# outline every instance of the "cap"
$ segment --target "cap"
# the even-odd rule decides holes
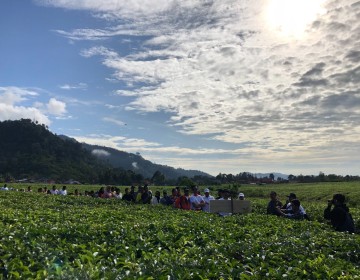
[[[239,197],[245,197],[244,193],[239,193]]]
[[[294,193],[290,193],[287,197],[296,199],[296,194]]]
[[[209,189],[207,187],[204,191],[204,193],[210,192],[209,191]]]

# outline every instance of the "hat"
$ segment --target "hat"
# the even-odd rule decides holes
[[[239,197],[245,197],[244,193],[239,193]]]
[[[208,188],[207,187],[204,191],[204,193],[210,192]]]
[[[291,198],[297,199],[295,198],[297,198],[295,193],[291,193],[286,197]]]

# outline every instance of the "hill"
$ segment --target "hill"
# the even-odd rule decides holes
[[[195,176],[211,176],[203,172],[198,171],[179,169],[152,163],[138,155],[128,153],[109,148],[80,143],[73,139],[66,136],[59,136],[52,133],[48,130],[46,126],[37,124],[28,119],[0,122],[0,174],[4,179],[15,178],[17,179],[26,178],[37,180],[53,179],[57,181],[62,182],[72,179],[89,183],[107,183],[128,184],[140,182],[145,178],[152,178],[155,173],[165,180],[176,180],[180,177],[185,176],[191,178]]]
[[[0,122],[0,173],[4,177],[25,178],[29,178],[37,180],[42,179],[66,180],[72,178],[82,181],[93,182],[98,180],[98,170],[102,170],[106,168],[104,164],[100,162],[77,142],[69,141],[60,138],[49,131],[45,126],[34,123],[30,120],[26,119]]]
[[[151,161],[144,159],[141,155],[129,153],[111,148],[101,146],[93,145],[82,143],[83,147],[88,150],[94,155],[101,159],[115,168],[122,168],[126,170],[131,170],[134,172],[139,173],[146,178],[151,178],[158,171],[165,176],[166,179],[175,180],[184,176],[190,178],[197,176],[211,177],[212,176],[202,171],[194,170],[187,170],[179,168],[174,168],[169,166],[152,163]]]

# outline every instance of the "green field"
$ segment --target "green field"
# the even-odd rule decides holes
[[[335,192],[341,192],[349,198],[348,204],[359,228],[360,217],[360,183],[329,183],[327,184],[296,184],[253,186],[240,186],[240,191],[245,193],[247,199],[252,201],[254,213],[223,218],[207,213],[177,210],[162,206],[146,205],[130,205],[114,199],[97,199],[89,197],[57,196],[9,191],[0,191],[0,279],[170,279],[282,279],[360,279],[360,236],[356,234],[337,233],[321,217],[327,201]],[[284,203],[287,193],[295,192],[310,216],[312,221],[294,221],[265,214],[270,190],[276,190]],[[68,186],[69,192],[77,188],[81,191],[99,188],[101,186]],[[9,185],[16,188],[26,188],[27,185]],[[168,187],[151,187],[153,191],[157,189],[161,190]],[[41,185],[32,185],[34,191]]]

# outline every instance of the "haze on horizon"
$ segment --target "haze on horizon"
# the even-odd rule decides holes
[[[28,118],[47,125],[52,132],[72,137],[81,142],[106,146],[133,153],[139,152],[143,157],[153,162],[186,169],[197,169],[211,174],[249,172],[255,173],[318,174],[360,175],[360,0],[262,0],[254,2],[249,0],[134,0],[130,1],[118,0],[40,0],[24,1],[2,0],[0,6],[0,121]]]

